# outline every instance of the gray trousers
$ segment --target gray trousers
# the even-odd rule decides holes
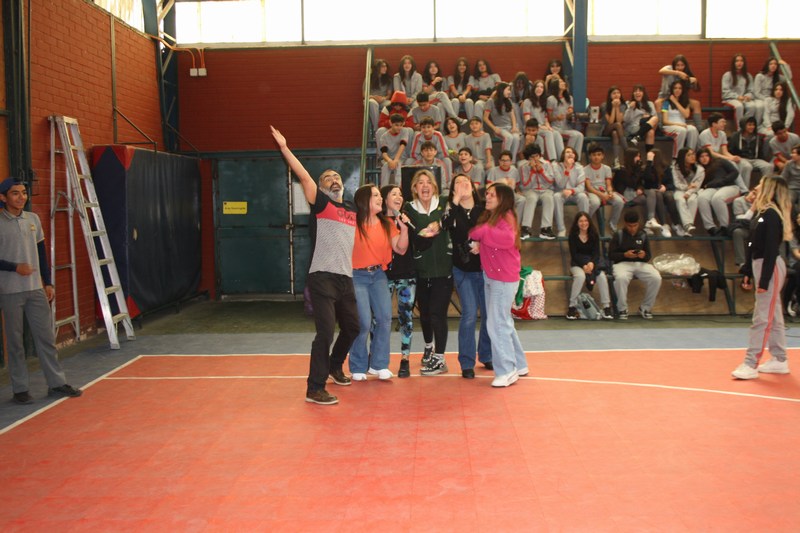
[[[749,333],[749,340],[744,363],[754,368],[758,365],[765,349],[768,347],[770,354],[779,361],[785,361],[787,357],[786,352],[786,342],[784,318],[780,295],[786,276],[786,266],[782,258],[778,256],[767,292],[759,294],[757,291],[758,283],[761,274],[763,259],[756,259],[752,260],[753,278],[753,290],[755,294],[755,304],[752,321]]]
[[[643,310],[651,310],[654,304],[662,282],[661,276],[654,266],[648,263],[632,261],[625,261],[613,264],[614,282],[614,287],[617,297],[617,306],[619,311],[623,311],[628,309],[627,298],[628,287],[631,280],[634,278],[640,279],[645,285],[645,294],[640,306]]]
[[[9,370],[13,393],[29,391],[29,379],[23,343],[23,316],[27,320],[32,334],[37,355],[49,389],[66,384],[65,375],[58,359],[51,310],[43,289],[11,294],[0,294],[0,307],[4,321],[4,335],[7,345]]]
[[[552,227],[554,204],[554,195],[553,190],[525,190],[522,195],[525,199],[520,219],[521,225],[530,228],[533,223],[536,207],[539,202],[542,206],[541,223],[541,228]]]

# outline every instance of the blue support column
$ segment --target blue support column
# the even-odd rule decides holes
[[[572,45],[574,60],[572,67],[572,79],[571,92],[574,98],[574,103],[575,111],[580,113],[586,112],[587,82],[588,54],[588,39],[587,35],[588,29],[587,23],[588,15],[588,0],[574,0],[575,13],[574,20],[574,25],[572,29]]]

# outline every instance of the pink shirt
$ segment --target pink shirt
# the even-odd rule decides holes
[[[488,278],[499,281],[517,283],[520,278],[520,268],[521,264],[520,253],[516,246],[516,232],[513,220],[510,216],[501,220],[494,226],[482,224],[472,229],[469,235],[471,239],[480,242],[480,256],[482,269]]]

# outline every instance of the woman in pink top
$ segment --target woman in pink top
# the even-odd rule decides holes
[[[473,253],[480,253],[484,275],[488,330],[492,345],[492,360],[495,374],[495,378],[492,383],[492,387],[506,387],[517,381],[518,377],[528,374],[527,362],[511,316],[510,310],[518,289],[521,260],[520,255],[521,242],[518,230],[519,226],[514,209],[515,196],[513,189],[502,183],[494,183],[487,187],[485,195],[485,210],[469,235],[477,244],[473,249]]]

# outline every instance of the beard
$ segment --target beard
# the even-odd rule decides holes
[[[334,201],[338,203],[342,203],[343,193],[343,189],[341,189],[334,191],[329,188],[320,187],[319,190],[324,194]]]

